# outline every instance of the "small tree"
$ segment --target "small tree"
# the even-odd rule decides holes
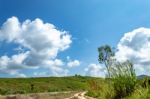
[[[98,58],[99,63],[101,63],[105,65],[108,72],[108,77],[110,77],[109,69],[111,58],[112,57],[114,56],[114,53],[112,49],[109,45],[105,45],[98,48],[99,55]]]
[[[104,64],[106,67],[108,73],[108,77],[112,79],[114,87],[115,95],[115,99],[122,99],[120,98],[125,97],[131,95],[131,93],[135,90],[136,80],[136,74],[132,63],[128,61],[124,62],[118,62],[114,57],[114,53],[110,46],[106,45],[104,46],[102,46],[98,48],[99,56],[98,61],[99,59],[99,62]]]

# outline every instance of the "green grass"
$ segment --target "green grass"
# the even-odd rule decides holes
[[[49,92],[55,92],[74,91],[88,91],[88,93],[86,95],[97,98],[98,99],[114,99],[115,93],[113,85],[113,81],[110,79],[106,79],[91,77],[73,76],[71,77],[54,77],[36,78],[0,78],[0,93],[1,95],[18,94],[38,93]],[[142,86],[143,80],[138,80],[135,90],[130,96],[121,99],[150,99],[150,88],[143,88]],[[33,88],[30,86],[33,85]]]
[[[75,91],[88,90],[89,88],[89,84],[87,83],[91,80],[101,80],[100,78],[84,77],[77,77],[74,76],[70,77],[53,77],[37,78],[0,78],[0,93],[1,95],[14,94],[22,94],[31,93],[48,92],[53,92],[70,91]],[[33,88],[31,88],[32,86],[33,84]]]
[[[89,89],[87,94],[85,94],[91,97],[93,97],[97,99],[150,99],[150,85],[147,86],[147,88],[145,88],[141,85],[143,85],[143,81],[145,81],[145,79],[143,79],[137,80],[136,87],[135,85],[135,90],[129,95],[124,97],[116,98],[115,95],[116,97],[116,92],[113,85],[114,85],[112,80],[110,79],[106,79],[108,80],[102,80],[101,82],[97,82],[97,80],[90,81],[90,85],[92,86],[88,87],[91,89]],[[150,79],[150,78],[146,78],[146,79]],[[117,94],[119,94],[118,92]]]

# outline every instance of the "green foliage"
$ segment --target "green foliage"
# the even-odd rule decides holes
[[[114,80],[110,78],[105,79],[99,78],[90,77],[86,77],[80,76],[82,77],[56,77],[38,78],[18,78],[10,79],[12,78],[5,79],[1,78],[0,81],[0,94],[4,95],[11,94],[25,94],[32,93],[47,92],[52,92],[71,91],[83,91],[81,90],[87,91],[88,89],[88,91],[87,95],[99,99],[114,99],[115,95],[116,97],[116,92],[114,88]],[[130,95],[126,97],[121,97],[124,99],[150,99],[150,89],[148,88],[144,88],[141,86],[143,81],[141,80],[139,80],[135,87],[135,91]],[[34,90],[31,92],[31,84],[34,84]],[[116,86],[120,86],[119,83],[116,82]],[[47,98],[42,98],[45,99],[49,99]],[[59,97],[58,99],[60,99]]]
[[[150,87],[146,88],[143,88],[141,84],[142,84],[143,80],[137,80],[136,85],[134,87],[134,91],[129,95],[125,97],[120,97],[120,98],[115,95],[118,95],[118,92],[117,94],[114,88],[114,84],[113,79],[103,79],[99,80],[95,79],[97,80],[91,80],[88,82],[89,88],[88,93],[86,95],[93,97],[95,97],[97,99],[150,99]],[[116,85],[117,87],[120,86],[118,82],[118,86]]]
[[[104,80],[90,80],[89,83],[89,89],[87,93],[88,96],[93,97],[97,99],[97,98],[100,99],[112,99],[114,97],[114,93],[112,84],[110,85],[111,84],[107,82],[109,81],[102,79]]]
[[[143,88],[140,86],[138,86],[134,92],[133,94],[128,97],[122,98],[125,99],[150,99],[150,89],[148,88]]]
[[[132,62],[131,64],[129,61],[127,61],[123,63],[117,62],[112,65],[110,69],[110,74],[113,80],[114,85],[114,89],[116,96],[114,97],[119,98],[125,97],[130,95],[134,92],[136,84],[136,80],[137,82],[136,77],[135,70],[133,68]]]
[[[109,45],[106,45],[99,47],[98,50],[99,55],[98,58],[99,63],[101,63],[105,65],[108,72],[108,77],[110,77],[109,70],[110,63],[109,65],[110,62],[109,62],[112,56],[114,56],[114,52],[113,51]]]
[[[37,78],[0,78],[0,93],[1,95],[14,94],[18,94],[31,93],[48,92],[58,92],[65,91],[76,91],[87,90],[88,88],[88,81],[91,79],[97,79],[95,78],[89,77],[77,76],[73,76],[71,77],[53,77]]]
[[[99,55],[99,59],[98,59],[100,63],[105,63],[103,62],[108,61],[111,56],[113,56],[113,52],[110,46],[109,45],[105,45],[98,48]]]
[[[9,90],[4,88],[0,88],[0,93],[4,95],[5,95],[10,92],[9,91]]]
[[[122,63],[122,62],[115,61],[117,60],[113,58],[114,54],[114,53],[110,46],[106,45],[104,46],[102,46],[98,48],[99,56],[98,60],[100,61],[98,62],[105,64],[108,74],[108,77],[112,79],[113,85],[113,87],[115,94],[114,98],[117,99],[119,99],[123,97],[126,97],[132,94],[135,91],[136,81],[137,83],[135,71],[133,67],[132,63],[131,63],[128,61]],[[107,84],[111,85],[110,82]]]

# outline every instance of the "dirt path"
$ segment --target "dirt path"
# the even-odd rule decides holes
[[[75,94],[73,94],[75,95],[69,98],[64,98],[67,99],[94,99],[96,98],[89,97],[84,94],[88,93],[85,91],[83,92],[79,92]]]
[[[65,92],[53,92],[39,93],[24,94],[9,95],[4,96],[0,97],[0,99],[65,99],[66,97],[70,97],[79,92],[71,91],[67,91]]]
[[[85,95],[87,92],[88,91],[83,91],[85,92],[58,92],[44,93],[39,93],[29,94],[15,95],[2,96],[2,98],[0,98],[1,99],[94,99],[96,98],[92,98]],[[67,98],[68,97],[70,98]]]

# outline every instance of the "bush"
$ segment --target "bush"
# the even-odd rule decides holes
[[[137,81],[136,78],[135,70],[134,69],[132,63],[131,63],[128,61],[122,63],[118,62],[115,62],[110,68],[110,74],[113,81],[114,88],[115,94],[115,99],[121,99],[122,97],[126,97],[131,95],[135,90],[136,82]]]
[[[0,94],[2,95],[6,95],[10,92],[9,91],[8,89],[0,88]]]
[[[146,88],[141,87],[143,86],[138,86],[135,91],[131,96],[124,98],[122,99],[150,99],[150,89]]]

